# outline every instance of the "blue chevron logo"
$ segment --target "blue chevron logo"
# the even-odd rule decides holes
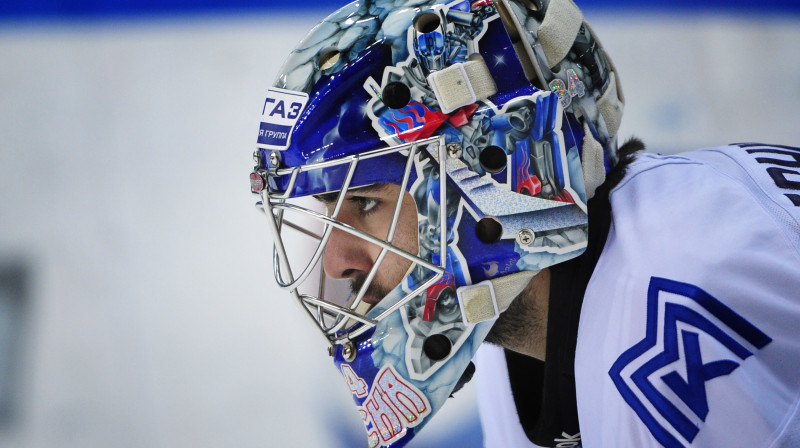
[[[644,338],[620,356],[609,371],[610,377],[623,398],[647,427],[659,443],[668,448],[686,446],[678,437],[690,444],[701,430],[692,419],[704,422],[710,410],[706,389],[707,382],[730,374],[739,367],[741,362],[753,354],[752,348],[758,350],[770,343],[772,339],[731,309],[699,287],[653,276],[648,289],[646,333]],[[712,338],[731,351],[731,358],[704,363],[700,345],[701,334]],[[663,292],[689,299],[699,305],[690,307],[676,302]],[[666,396],[664,385],[672,392]],[[695,416],[685,414],[687,407]],[[718,326],[710,317],[723,324]],[[679,372],[686,372],[685,379]],[[749,344],[751,348],[746,347],[743,342]]]

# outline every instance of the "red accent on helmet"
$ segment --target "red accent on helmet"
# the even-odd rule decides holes
[[[445,271],[441,279],[436,283],[427,289],[426,301],[423,316],[423,321],[432,321],[435,314],[436,304],[442,292],[449,288],[455,290],[455,278],[452,273]]]

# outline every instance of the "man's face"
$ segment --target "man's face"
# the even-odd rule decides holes
[[[394,184],[376,184],[369,186],[350,190],[346,195],[337,219],[379,239],[386,240],[392,221],[392,217],[401,188]],[[381,247],[339,229],[333,229],[325,249],[323,264],[325,272],[329,277],[350,280],[353,294],[358,292],[381,252]],[[374,305],[390,292],[405,276],[412,262],[392,252],[388,251],[363,299],[365,303]],[[418,254],[418,223],[416,205],[410,194],[403,191],[401,211],[393,238],[390,242],[396,247],[414,255]],[[330,216],[335,205],[336,193],[317,197],[324,202]]]

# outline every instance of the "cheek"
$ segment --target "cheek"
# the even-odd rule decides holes
[[[419,250],[418,245],[418,220],[416,204],[407,192],[404,197],[399,224],[397,245],[411,254],[418,255]]]

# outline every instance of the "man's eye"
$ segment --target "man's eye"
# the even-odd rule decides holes
[[[354,197],[353,200],[358,205],[359,211],[363,214],[367,214],[373,211],[380,202],[376,199],[368,197]]]

